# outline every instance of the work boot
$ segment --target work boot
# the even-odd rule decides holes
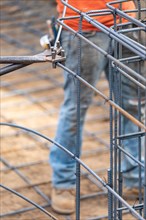
[[[55,211],[61,214],[70,214],[74,212],[75,210],[75,189],[62,189],[52,188],[52,207],[54,210]]]

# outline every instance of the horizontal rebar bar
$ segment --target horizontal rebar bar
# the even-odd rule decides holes
[[[129,75],[124,71],[118,67],[116,67],[119,72],[124,76],[131,80],[133,82],[138,86],[143,89],[146,90],[146,86],[145,86],[137,80],[132,77]]]
[[[120,149],[121,153],[122,152],[134,161],[138,164],[145,169],[145,167],[143,163],[134,157],[120,146],[118,145],[115,146],[119,149]]]
[[[146,31],[146,25],[137,19],[132,17],[132,16],[127,15],[126,13],[121,10],[117,8],[112,6],[113,5],[115,4],[125,2],[122,0],[118,0],[120,1],[116,1],[116,3],[114,2],[107,3],[107,5],[112,11],[118,15],[122,16],[121,17],[126,19],[130,21],[134,24],[140,27],[143,27]],[[132,12],[130,10],[126,12]],[[146,9],[142,9],[145,11],[146,11]]]
[[[133,205],[132,207],[136,210],[138,210],[143,208],[143,204],[139,204],[137,205]],[[122,210],[127,210],[127,208],[125,207],[120,207],[122,208],[118,208],[117,211]]]
[[[124,139],[136,137],[142,137],[146,135],[146,133],[144,132],[140,132],[142,131],[134,133],[122,135],[117,136],[117,139],[122,139],[120,140]]]

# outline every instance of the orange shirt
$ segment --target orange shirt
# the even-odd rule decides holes
[[[111,0],[68,0],[68,3],[79,10],[83,12],[87,12],[91,10],[95,10],[108,9],[106,5],[106,3],[111,2]],[[105,15],[93,17],[92,18],[107,26],[108,27],[112,26],[114,23],[113,19],[113,15],[109,14],[111,15]],[[69,19],[71,20],[66,20],[65,23],[66,24],[75,30],[78,30],[78,19]],[[128,2],[123,2],[122,5],[122,10],[130,10],[135,9],[135,6],[132,0]],[[97,28],[90,24],[84,20],[83,21],[82,28],[84,31],[95,30],[97,31]],[[59,17],[62,17],[62,14],[64,6],[61,1],[62,0],[56,0],[57,4],[57,10],[59,14]],[[72,10],[68,8],[67,8],[65,17],[66,16],[71,16],[78,15],[77,13]],[[135,13],[129,13],[130,16],[135,17]],[[114,4],[113,6],[117,8],[119,7],[119,4]],[[126,22],[126,20],[122,18],[122,22]],[[119,22],[118,20],[117,22]]]

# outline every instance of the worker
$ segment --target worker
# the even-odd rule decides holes
[[[64,214],[69,214],[75,212],[75,185],[76,181],[75,168],[76,161],[54,144],[51,148],[50,157],[50,164],[52,168],[52,206],[55,211]],[[58,125],[56,133],[55,140],[57,142],[75,154],[76,150],[77,119],[76,118],[77,112],[76,108],[77,102],[77,91],[76,82],[70,74],[65,71],[64,74],[64,101],[61,107]],[[108,75],[108,58],[84,41],[81,41],[81,77],[95,87],[103,71]],[[76,73],[78,72],[78,56],[79,38],[66,29],[64,27],[61,34],[61,43],[66,55],[66,59],[65,66]],[[109,52],[110,42],[110,37],[83,19],[82,26],[82,34],[89,40],[107,52]],[[137,100],[135,100],[137,96],[137,90],[135,84],[124,78],[122,92],[123,99],[122,107],[136,118],[137,116]],[[138,187],[138,180],[139,176],[137,163],[125,155],[122,164],[125,188],[132,189]],[[81,151],[83,127],[87,110],[91,104],[94,92],[89,88],[82,84],[81,83],[80,106],[80,151]],[[111,2],[108,0],[92,0],[88,1],[84,0],[68,0],[68,3],[81,11],[86,12],[93,10],[107,9],[106,3]],[[138,137],[123,140],[122,144],[126,150],[136,158],[138,158]],[[123,116],[123,127],[122,125],[123,134],[127,134],[139,131],[138,130],[137,126],[133,124],[130,120]],[[93,17],[98,21],[109,28],[114,25],[114,20],[112,14]],[[68,26],[77,31],[79,27],[79,19],[71,19],[64,21]],[[132,1],[122,2],[122,10],[130,10],[135,9],[135,5]],[[57,9],[60,17],[62,17],[64,6],[60,0],[57,0]],[[72,16],[77,15],[77,13],[67,7],[66,16]],[[123,55],[129,56],[128,49],[123,49]],[[134,17],[135,13],[129,13],[130,16]],[[121,23],[127,22],[124,18]],[[144,175],[142,169],[142,181]],[[114,6],[119,7],[119,3]],[[133,34],[131,34],[131,35],[135,41]]]

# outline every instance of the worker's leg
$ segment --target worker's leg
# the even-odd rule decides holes
[[[61,108],[58,127],[56,135],[55,140],[70,151],[75,154],[76,150],[77,140],[77,81],[72,75],[65,71],[64,76],[65,80],[64,87],[65,96],[64,98],[64,102]],[[76,180],[75,171],[75,162],[69,155],[58,148],[57,146],[53,145],[51,148],[50,159],[50,163],[52,167],[53,173],[53,185],[57,188],[73,188],[75,185],[75,178]],[[100,53],[92,47],[87,44],[86,42],[82,41],[82,50],[81,54],[82,59],[81,64],[81,76],[91,84],[95,86],[96,83],[101,73],[107,64],[107,59]],[[78,43],[78,39],[67,31],[63,31],[62,38],[62,45],[65,50],[66,56],[66,66],[73,71],[77,73],[78,67],[78,49],[79,45]],[[91,102],[93,94],[93,91],[89,88],[81,83],[80,108],[81,117],[80,120],[80,148],[82,143],[82,134],[85,117],[86,112]],[[103,33],[98,32],[94,34],[89,34],[92,35],[87,38],[102,48],[107,51],[109,47],[109,38]]]

